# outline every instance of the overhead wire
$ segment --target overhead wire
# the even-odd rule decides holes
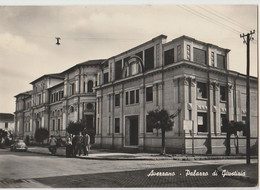
[[[190,7],[189,7],[182,5],[176,5],[183,9],[191,13],[204,19],[205,20],[206,20],[214,24],[216,24],[222,27],[223,27],[228,30],[232,32],[237,34],[241,34],[241,31],[238,31],[238,30],[224,24],[223,23],[216,20],[201,13],[195,10]]]

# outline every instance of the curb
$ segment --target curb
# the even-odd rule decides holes
[[[253,183],[255,183],[257,186],[258,180],[255,180],[251,178],[248,176],[226,176],[224,177],[229,177],[234,179],[246,181]],[[231,165],[232,164],[228,164],[220,166],[217,168],[218,175],[219,173],[219,176],[222,172],[223,171],[223,167]]]

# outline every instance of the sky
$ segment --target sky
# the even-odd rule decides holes
[[[15,110],[15,95],[32,89],[31,82],[45,74],[55,73],[59,73],[79,63],[93,59],[109,58],[147,41],[161,34],[167,35],[167,42],[182,35],[186,35],[201,41],[214,44],[224,48],[230,49],[229,58],[230,69],[244,74],[246,73],[246,46],[239,34],[247,33],[251,30],[256,30],[256,33],[250,47],[251,69],[250,74],[257,77],[257,5],[208,5],[198,4],[196,5],[131,5],[67,6],[0,6],[0,113],[13,113]],[[61,45],[57,46],[55,37],[61,37]]]

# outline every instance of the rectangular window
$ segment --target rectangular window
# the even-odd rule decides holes
[[[136,91],[130,91],[130,104],[134,104],[135,102],[135,96],[134,92]]]
[[[174,48],[170,49],[164,52],[164,59],[165,65],[168,65],[174,62]]]
[[[128,99],[129,97],[128,96],[128,92],[126,92],[125,95],[125,102],[127,106],[129,101]]]
[[[154,47],[152,47],[150,48],[145,50],[145,71],[146,71],[150,70],[154,68]]]
[[[208,132],[207,123],[207,113],[198,113],[197,118],[198,132]]]
[[[148,133],[153,132],[153,129],[151,125],[149,125],[149,115],[146,115],[146,132]]]
[[[197,83],[197,98],[201,98],[206,99],[207,97],[207,87],[206,83],[198,82]]]
[[[62,130],[61,129],[60,123],[61,125],[60,119],[58,119],[58,124],[57,128],[58,126],[58,131]]]
[[[120,118],[115,118],[115,133],[120,133]]]
[[[120,94],[115,94],[115,106],[120,106]]]
[[[223,101],[227,101],[227,91],[225,86],[220,86],[220,100]]]
[[[139,90],[136,90],[136,103],[139,103]]]
[[[225,114],[221,114],[221,122],[220,120],[221,124],[221,132],[227,132],[227,126],[228,128],[227,123],[228,125],[227,120],[227,115]]]
[[[73,82],[70,86],[70,89],[71,95],[74,95],[75,91],[75,84]]]
[[[5,122],[5,129],[8,129],[8,122]]]
[[[190,45],[187,45],[187,60],[190,60]]]
[[[177,47],[177,61],[180,61],[181,59],[181,46],[179,44]]]
[[[115,80],[117,80],[121,79],[122,75],[122,60],[118,60],[120,61],[115,62]]]
[[[225,58],[225,56],[217,54],[217,67],[219,68],[226,69]]]
[[[107,84],[108,82],[108,73],[109,72],[103,74],[103,82],[104,80],[103,84]]]
[[[55,131],[55,120],[53,120],[52,126],[52,130]]]
[[[202,50],[203,49],[193,48],[193,59],[195,63],[204,64],[206,64],[206,51]]]
[[[148,102],[149,101],[153,101],[153,87],[147,87],[146,90],[146,101]]]

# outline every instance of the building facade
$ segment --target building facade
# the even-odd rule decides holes
[[[159,151],[161,146],[161,134],[147,125],[147,118],[148,112],[157,109],[165,109],[171,114],[181,111],[174,121],[173,131],[166,132],[166,151],[170,153],[185,153],[206,154],[211,147],[213,154],[225,154],[226,132],[222,127],[224,120],[244,121],[246,114],[246,79],[244,75],[229,70],[228,49],[221,48],[212,44],[205,43],[186,36],[178,38],[166,43],[166,36],[162,35],[147,42],[104,61],[98,73],[97,100],[97,110],[96,145],[107,148],[135,148],[146,151]],[[251,144],[255,144],[257,139],[257,79],[251,76],[251,111],[250,115],[251,123]],[[245,153],[246,137],[241,133],[238,138],[231,136],[231,150],[234,154],[238,146],[240,153]]]
[[[229,50],[185,36],[179,37],[167,43],[165,35],[160,35],[147,42],[105,60],[94,60],[78,64],[61,73],[52,75],[45,75],[32,82],[33,90],[16,95],[16,102],[15,123],[17,135],[24,137],[28,135],[33,137],[35,130],[39,127],[46,127],[53,136],[65,136],[69,121],[78,121],[82,119],[86,119],[88,127],[95,129],[95,146],[99,147],[120,149],[129,148],[144,151],[159,151],[161,146],[161,132],[152,128],[147,123],[148,112],[157,109],[166,109],[170,114],[179,113],[174,119],[174,125],[171,131],[166,132],[166,151],[170,153],[184,153],[205,154],[211,149],[213,154],[224,154],[226,149],[226,130],[222,127],[225,120],[234,121],[245,121],[246,111],[246,79],[245,75],[230,70],[228,56]],[[257,78],[251,76],[250,81],[251,103],[250,119],[251,125],[251,146],[257,142],[257,94]],[[245,153],[246,138],[242,132],[237,137],[231,136],[231,153]]]
[[[35,132],[38,128],[46,128],[49,132],[50,135],[58,136],[65,139],[66,133],[66,127],[70,121],[78,121],[84,118],[88,121],[88,126],[94,129],[95,119],[95,95],[94,88],[96,85],[96,76],[99,65],[102,60],[93,60],[81,63],[74,66],[61,73],[45,75],[31,82],[33,90],[16,95],[15,130],[17,136],[24,138],[28,136],[33,140]]]

